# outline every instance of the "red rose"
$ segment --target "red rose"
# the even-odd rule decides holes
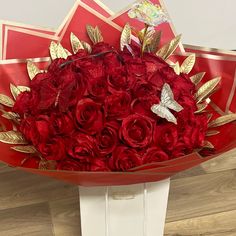
[[[116,146],[118,141],[118,137],[117,132],[118,134],[119,125],[116,123],[115,123],[109,122],[111,123],[107,123],[103,128],[96,136],[96,143],[98,151],[100,155],[106,155],[110,153],[114,150]]]
[[[101,158],[95,158],[91,160],[90,172],[91,171],[110,171],[109,166],[108,168],[108,164],[106,160]]]
[[[53,60],[48,68],[49,73],[50,72],[54,72],[59,70],[57,69],[60,69],[60,67],[66,60],[62,58],[57,58]]]
[[[157,120],[160,118],[155,114],[152,112],[150,108],[155,104],[159,104],[160,103],[160,99],[157,96],[153,95],[151,96],[146,96],[138,98],[134,100],[133,101],[131,105],[132,112],[140,114],[148,117],[151,118],[156,121]]]
[[[77,105],[75,113],[76,118],[76,122],[79,129],[84,132],[89,134],[92,135],[98,132],[102,128],[103,124],[103,116],[101,110],[101,106],[92,100],[88,98],[87,98],[80,100]]]
[[[18,95],[15,103],[13,108],[13,112],[17,113],[21,116],[24,116],[24,114],[37,114],[38,112],[38,110],[39,98],[37,93],[33,91],[30,92],[26,91],[27,92],[23,92]]]
[[[70,158],[67,158],[63,160],[58,163],[57,168],[59,170],[76,171],[88,171],[90,168],[88,163],[80,162],[79,160],[75,160]]]
[[[161,148],[166,151],[170,151],[170,152],[174,150],[178,142],[179,136],[177,128],[177,126],[172,123],[164,123],[160,125],[156,125],[156,126],[154,130],[154,143]]]
[[[156,55],[150,53],[146,53],[143,55],[143,59],[145,63],[147,74],[149,74],[149,75],[154,73],[169,66],[162,58],[156,56]]]
[[[86,135],[82,134],[78,133],[80,134],[74,135],[74,138],[70,140],[70,143],[68,149],[68,153],[72,158],[77,159],[83,162],[90,162],[92,158],[94,158],[96,154],[95,152],[96,148],[95,142],[93,137],[91,136]]]
[[[142,160],[143,164],[153,163],[156,162],[160,162],[168,160],[169,158],[168,156],[164,151],[157,147],[151,147],[153,148],[149,148],[146,152]]]
[[[48,116],[44,115],[40,115],[36,117],[28,117],[22,120],[20,124],[19,130],[23,133],[27,140],[33,143],[33,145],[37,145],[40,143],[46,143],[51,135],[53,134],[53,129],[50,118]]]
[[[126,143],[132,147],[137,148],[142,148],[146,147],[152,142],[152,138],[153,128],[152,122],[148,117],[142,116],[138,114],[134,114],[127,117],[123,120],[122,125],[120,129],[120,135],[121,139],[125,141]]]
[[[106,78],[99,78],[97,79],[93,79],[89,81],[88,86],[88,92],[91,97],[96,99],[99,100],[103,100],[107,95],[107,93],[108,87]]]
[[[116,171],[125,171],[135,167],[141,165],[142,161],[136,150],[123,146],[119,146],[121,147],[118,147],[113,151],[112,156],[109,160],[109,166],[111,170]]]
[[[74,123],[72,117],[70,113],[65,114],[63,113],[52,113],[51,118],[52,127],[53,127],[55,135],[60,135],[64,134],[65,135],[69,135],[75,130]]]
[[[51,139],[46,143],[40,142],[36,147],[45,159],[50,160],[61,160],[65,158],[66,156],[65,145],[66,147],[65,141],[64,139],[57,137],[59,138],[55,138]]]
[[[156,90],[155,90],[153,85],[145,80],[143,79],[137,79],[133,86],[132,87],[132,92],[133,96],[138,97],[150,96],[154,94],[155,94]]]
[[[106,116],[109,118],[107,119],[121,119],[125,117],[130,114],[130,109],[131,99],[130,95],[126,92],[117,92],[107,97],[105,100],[104,108]]]
[[[133,58],[132,55],[127,61],[126,59],[125,63],[128,75],[134,78],[144,78],[146,75],[146,68],[144,63],[142,59],[140,58]]]
[[[195,118],[191,124],[186,124],[183,128],[183,141],[186,148],[190,152],[191,152],[196,148],[203,146],[207,129],[207,116],[204,114],[200,114],[202,115],[196,115]]]

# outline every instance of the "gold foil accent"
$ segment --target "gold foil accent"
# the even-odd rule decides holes
[[[217,77],[215,78],[211,80],[210,80],[201,86],[198,90],[195,95],[197,102],[198,103],[202,102],[205,99],[210,96],[215,89],[216,87],[219,83],[221,79],[221,77]]]
[[[201,72],[199,73],[198,73],[190,77],[190,78],[193,84],[194,83],[196,85],[201,82],[202,78],[205,76],[206,72]]]
[[[103,39],[100,29],[96,26],[97,27],[93,27],[90,25],[86,25],[87,33],[91,41],[95,44],[103,41]]]
[[[57,58],[61,58],[66,59],[68,56],[68,52],[67,54],[66,48],[65,50],[59,42],[57,45]]]
[[[15,150],[15,151],[23,153],[32,154],[37,153],[37,151],[34,146],[13,146],[15,147],[11,147],[11,149]]]
[[[40,70],[32,61],[28,60],[27,63],[27,68],[28,74],[31,80],[38,74],[42,72]]]
[[[212,136],[216,135],[220,133],[220,131],[216,130],[209,130],[206,132],[206,136]]]
[[[70,40],[73,53],[75,54],[79,51],[77,50],[83,49],[84,49],[84,48],[81,42],[75,34],[71,32],[70,36]]]
[[[8,131],[6,132],[0,132],[0,141],[4,143],[11,144],[27,144],[27,142],[21,133],[17,131]]]
[[[168,59],[169,56],[175,51],[179,44],[181,39],[181,35],[179,35],[177,36],[168,43],[163,46],[162,48],[157,51],[156,55],[160,57],[165,60]]]
[[[196,60],[196,55],[194,54],[192,54],[188,56],[183,62],[180,69],[181,69],[181,72],[185,74],[189,74],[193,68],[194,65]]]
[[[130,44],[131,42],[131,28],[129,24],[127,23],[124,27],[122,33],[121,32],[120,45],[120,50],[123,51],[124,47]]]
[[[0,104],[1,104],[8,107],[13,107],[14,106],[14,102],[13,99],[3,94],[0,94]]]
[[[175,124],[177,124],[177,120],[173,114],[171,113],[169,109],[171,109],[177,112],[183,110],[183,107],[174,100],[174,96],[172,91],[170,87],[167,83],[165,83],[162,89],[161,94],[161,102],[158,104],[156,104],[152,105],[151,110],[152,112],[161,117]]]
[[[211,128],[220,126],[230,123],[234,121],[236,121],[236,114],[227,114],[229,115],[225,115],[218,118],[212,121],[208,124],[208,127]]]

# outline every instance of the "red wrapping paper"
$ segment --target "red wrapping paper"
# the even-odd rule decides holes
[[[221,129],[221,134],[208,139],[214,144],[217,149],[217,154],[206,158],[201,157],[197,152],[177,159],[145,165],[134,169],[129,172],[79,172],[40,170],[34,168],[38,165],[37,160],[31,159],[25,162],[24,167],[20,167],[26,155],[17,153],[9,148],[9,145],[0,143],[1,153],[0,159],[4,162],[10,165],[26,171],[55,178],[76,184],[87,186],[114,185],[121,185],[157,181],[170,177],[180,171],[190,168],[214,157],[221,153],[236,147],[236,124],[229,124]],[[236,112],[235,102],[236,97],[232,88],[235,81],[235,77],[236,57],[231,57],[197,54],[197,61],[192,73],[202,71],[207,72],[205,81],[219,75],[223,75],[221,90],[216,95],[211,98],[213,102],[210,108],[211,112],[217,117],[230,111]],[[92,9],[83,3],[76,6],[72,14],[65,23],[65,26],[61,28],[60,37],[59,41],[61,41],[64,47],[69,48],[69,36],[70,32],[74,32],[80,39],[87,40],[85,32],[85,24],[89,22],[90,24],[99,26],[103,33],[105,41],[117,45],[119,41],[120,29],[117,25],[107,20],[103,15],[97,13]],[[16,85],[28,85],[28,78],[25,60],[7,60],[0,63],[0,74],[2,81],[0,88],[2,94],[10,95],[9,86],[10,82]],[[22,37],[22,40],[27,40],[28,50],[14,51],[14,40],[10,43],[9,37],[5,48],[9,52],[15,52],[14,57],[26,58],[30,55],[35,55],[34,58],[40,56],[38,47],[34,47],[34,43],[31,38],[32,34],[26,34],[27,38]],[[39,68],[45,68],[48,64],[48,59],[36,59],[35,61]],[[173,60],[183,61],[187,54],[184,55],[180,54],[172,57]],[[12,129],[11,124],[1,117],[0,121],[4,123],[8,129]],[[41,49],[45,52],[45,56],[48,56],[48,45],[45,44]],[[170,30],[167,36],[173,38],[174,33]],[[45,40],[45,38],[35,35],[38,40]],[[79,22],[82,13],[84,19]],[[112,35],[103,31],[108,31],[107,27]],[[123,14],[122,19],[128,20]],[[47,41],[51,36],[47,35]],[[164,40],[166,40],[164,33]]]

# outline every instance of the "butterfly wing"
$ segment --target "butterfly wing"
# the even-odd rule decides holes
[[[182,109],[183,111],[183,107],[174,100],[174,96],[172,91],[170,87],[166,82],[163,86],[161,94],[161,101],[162,105],[177,112],[181,111]]]
[[[175,117],[169,110],[169,109],[164,106],[163,106],[160,104],[155,104],[151,107],[151,111],[157,115],[175,124],[177,124],[177,121]]]

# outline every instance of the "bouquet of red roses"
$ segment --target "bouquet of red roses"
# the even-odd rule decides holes
[[[138,19],[145,24],[142,30],[135,29],[127,23],[120,34],[119,48],[116,43],[118,39],[104,40],[102,32],[99,28],[87,24],[86,29],[91,44],[79,39],[74,33],[69,34],[73,54],[66,49],[59,43],[52,42],[50,46],[50,55],[52,60],[50,64],[45,59],[38,62],[28,61],[17,66],[17,70],[21,71],[18,76],[10,81],[5,81],[2,87],[4,92],[0,96],[0,103],[4,106],[2,112],[5,119],[1,119],[2,127],[8,129],[0,132],[0,141],[13,145],[10,149],[2,144],[3,152],[3,160],[14,166],[19,166],[29,171],[59,178],[83,185],[110,185],[135,183],[160,180],[169,177],[177,172],[205,161],[219,153],[235,146],[235,135],[226,133],[231,129],[236,129],[235,124],[228,124],[236,120],[236,114],[230,113],[219,116],[214,109],[214,96],[210,100],[210,96],[218,90],[215,96],[223,96],[220,77],[210,78],[202,72],[193,73],[196,60],[195,54],[185,55],[173,55],[180,42],[180,35],[160,47],[161,33],[155,28],[160,24],[168,20],[162,8],[147,1],[143,1],[134,5],[129,12],[129,17]],[[223,145],[218,143],[226,134],[229,138]],[[30,81],[22,72],[22,68],[27,68]],[[224,125],[223,134],[219,133],[218,127]]]

